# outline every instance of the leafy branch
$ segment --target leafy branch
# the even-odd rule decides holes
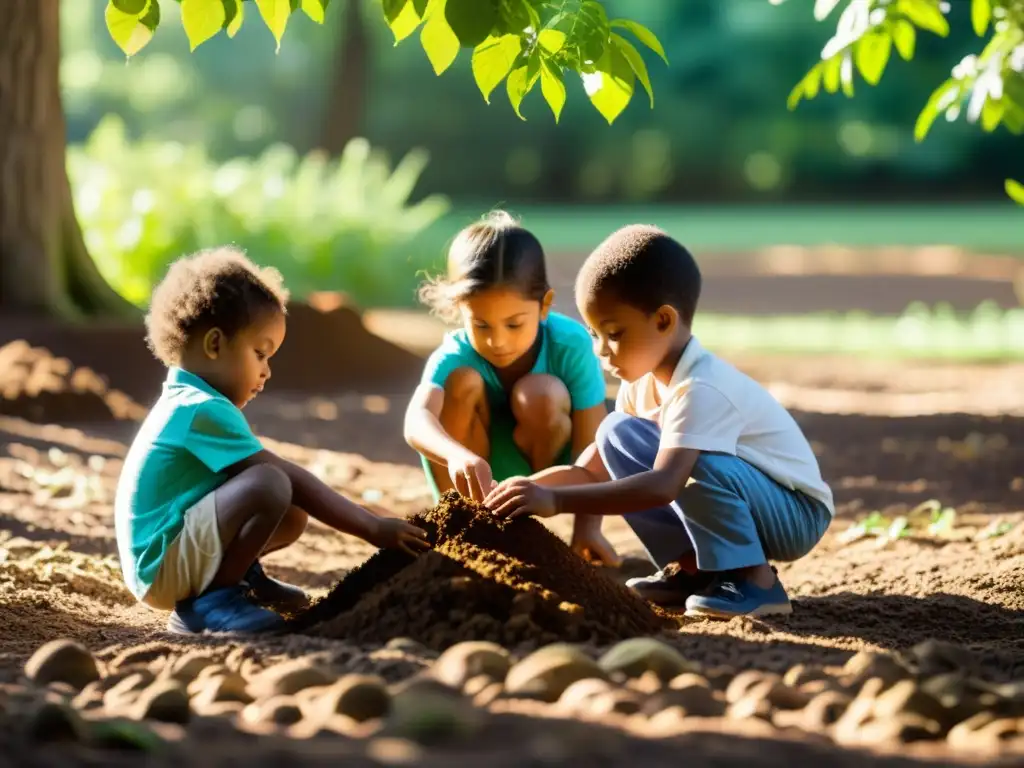
[[[654,93],[645,59],[627,34],[668,63],[666,52],[655,34],[637,21],[622,18],[610,19],[601,1],[595,0],[380,0],[383,16],[394,37],[396,45],[418,31],[421,44],[435,73],[441,76],[465,49],[470,50],[473,77],[488,104],[495,89],[503,83],[513,110],[523,120],[522,101],[538,85],[557,122],[566,102],[566,74],[579,74],[587,97],[610,125],[631,102],[638,80],[654,107]],[[275,39],[278,51],[292,14],[301,12],[322,25],[330,0],[179,0],[183,25],[192,51],[222,31],[233,38],[247,19],[246,6],[253,3]],[[106,23],[112,38],[130,58],[148,45],[161,21],[159,0],[107,0]]]

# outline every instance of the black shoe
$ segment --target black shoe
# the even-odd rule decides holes
[[[299,587],[280,581],[269,576],[264,570],[260,562],[256,560],[246,573],[242,584],[260,604],[286,611],[293,611],[302,609],[308,606],[310,601],[308,594]]]
[[[706,588],[713,582],[715,574],[710,572],[702,572],[690,573],[681,569],[676,564],[671,564],[649,576],[630,579],[626,582],[626,586],[634,591],[641,597],[655,604],[667,607],[672,606],[685,606],[688,598]]]

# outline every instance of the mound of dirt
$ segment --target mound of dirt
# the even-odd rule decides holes
[[[57,357],[45,348],[33,347],[22,339],[0,347],[0,414],[19,417],[35,422],[71,422],[84,421],[137,420],[145,417],[145,409],[123,392],[109,388],[103,378],[88,367],[74,367],[67,358]]]
[[[511,648],[524,649],[558,641],[603,644],[629,637],[656,634],[670,625],[637,596],[576,556],[569,547],[534,518],[500,522],[482,507],[451,491],[432,509],[411,519],[427,531],[434,549],[415,559],[394,550],[381,550],[337,584],[327,595],[291,622],[291,630],[321,637],[342,638],[355,643],[383,643],[395,637],[409,637],[439,651],[462,640],[489,640]]]

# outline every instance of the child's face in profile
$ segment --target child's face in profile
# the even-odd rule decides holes
[[[611,296],[598,295],[579,308],[594,340],[594,352],[600,357],[605,368],[622,381],[632,382],[655,370],[667,356],[675,327],[675,319],[660,310],[650,315]]]
[[[551,302],[548,296],[543,302],[527,298],[514,288],[498,287],[479,292],[460,302],[459,307],[467,334],[474,350],[496,368],[507,368],[530,351],[537,338],[539,324],[546,316]]]
[[[250,325],[229,338],[217,329],[209,332],[204,340],[204,350],[208,359],[206,379],[238,407],[242,408],[262,391],[264,385],[271,375],[270,358],[277,352],[284,340],[286,329],[285,315],[279,311],[266,312]]]

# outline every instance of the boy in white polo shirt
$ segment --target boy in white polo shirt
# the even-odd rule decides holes
[[[499,516],[574,514],[623,515],[659,569],[655,575],[626,582],[645,598],[663,605],[685,605],[687,615],[723,618],[791,613],[791,603],[769,560],[793,561],[807,554],[823,536],[835,514],[832,493],[823,479],[811,447],[791,415],[760,384],[704,349],[690,331],[701,288],[701,273],[688,250],[656,227],[628,226],[612,234],[589,256],[576,281],[576,300],[606,368],[623,381],[613,413],[601,424],[596,442],[582,454],[574,467],[555,467],[530,477],[508,479],[490,493],[485,503]]]

